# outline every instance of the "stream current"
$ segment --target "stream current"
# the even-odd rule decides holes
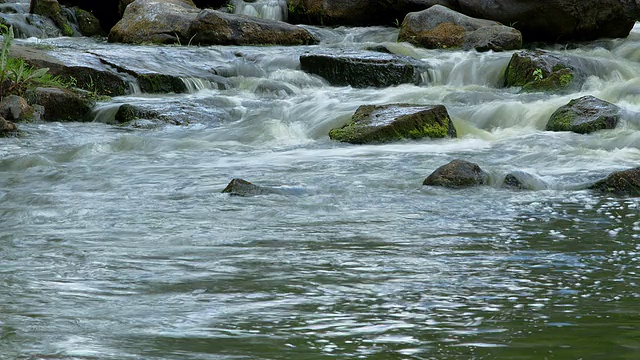
[[[614,171],[639,166],[640,154],[640,26],[628,38],[587,43],[573,49],[547,48],[555,53],[582,56],[598,69],[577,92],[560,96],[501,88],[503,72],[512,54],[425,50],[395,42],[396,28],[363,28],[311,29],[322,37],[321,45],[304,47],[227,47],[129,46],[72,37],[36,40],[60,54],[97,53],[111,61],[181,76],[192,86],[190,93],[157,95],[134,93],[99,104],[92,123],[19,123],[26,136],[0,140],[0,359],[412,359],[638,359],[640,351],[640,200],[596,194],[579,188]],[[458,130],[458,138],[357,146],[329,141],[328,130],[344,124],[359,105],[394,103],[445,104]],[[384,89],[336,87],[299,70],[299,55],[321,49],[362,49],[379,45],[426,62],[430,66],[421,85],[403,85]],[[543,131],[549,116],[560,106],[581,95],[593,95],[621,106],[626,112],[617,129],[586,135]],[[423,180],[438,167],[458,157],[477,163],[491,175],[491,186],[457,190],[421,186]],[[176,116],[184,125],[117,127],[101,122],[121,102]],[[287,189],[281,194],[237,198],[219,192],[237,176],[261,185]],[[533,191],[509,191],[499,185],[509,171],[525,171],[538,177],[543,185]],[[190,76],[192,69],[212,69],[230,82],[225,88]]]

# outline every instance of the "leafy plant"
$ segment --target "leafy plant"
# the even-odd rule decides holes
[[[8,94],[23,95],[26,90],[39,85],[58,86],[65,86],[64,82],[58,77],[48,73],[49,68],[34,68],[26,63],[24,59],[9,57],[9,51],[14,39],[13,27],[0,24],[0,30],[3,34],[2,50],[0,48],[0,99]]]
[[[544,76],[543,72],[541,68],[538,68],[534,70],[532,74],[534,78],[535,81],[539,81],[543,80]]]

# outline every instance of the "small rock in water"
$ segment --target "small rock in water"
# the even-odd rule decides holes
[[[619,121],[621,109],[618,106],[592,96],[586,96],[571,100],[568,104],[561,107],[552,114],[549,121],[546,126],[546,130],[555,131],[570,131],[578,133],[585,134],[604,129],[614,129]]]
[[[268,195],[266,194],[282,194],[282,191],[274,188],[255,185],[252,183],[243,179],[237,178],[232,180],[222,192],[223,193],[229,193],[230,195],[243,196]]]
[[[614,172],[604,179],[597,182],[588,188],[599,191],[605,193],[611,193],[619,195],[640,196],[640,167],[622,171]]]
[[[464,160],[456,159],[449,163],[438,168],[424,180],[423,185],[440,186],[450,188],[460,188],[484,185],[488,184],[489,179],[489,175],[479,167],[479,165]]]

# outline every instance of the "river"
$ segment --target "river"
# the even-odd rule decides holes
[[[95,52],[111,59],[170,73],[196,67],[214,68],[231,83],[227,88],[197,83],[188,94],[130,94],[98,104],[97,121],[115,104],[130,103],[177,117],[184,125],[121,127],[100,123],[19,123],[26,136],[0,140],[0,359],[360,359],[637,359],[640,355],[640,199],[601,195],[579,188],[614,171],[639,166],[640,146],[640,29],[638,25],[628,38],[587,43],[574,48],[550,47],[553,52],[582,56],[606,69],[589,78],[580,91],[565,95],[527,94],[501,87],[501,76],[512,54],[425,50],[395,42],[396,28],[312,29],[323,37],[321,45],[304,47],[197,47],[115,45],[92,39],[66,38],[37,39],[37,43],[64,52]],[[379,45],[426,62],[431,68],[423,84],[374,89],[329,86],[319,78],[300,71],[298,58],[303,52],[324,49],[361,49]],[[345,123],[359,105],[392,103],[445,104],[458,130],[458,138],[358,146],[329,141],[328,130]],[[627,112],[617,129],[586,135],[543,131],[547,120],[556,108],[581,95],[593,95],[621,106]],[[474,161],[491,174],[491,186],[454,190],[421,186],[423,180],[438,167],[456,158]],[[279,194],[249,197],[229,196],[220,192],[233,177],[287,190]],[[531,172],[546,184],[533,191],[512,191],[499,187],[504,175],[513,170]]]

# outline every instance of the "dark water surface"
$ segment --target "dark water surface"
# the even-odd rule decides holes
[[[22,124],[27,136],[0,141],[0,359],[523,359],[640,359],[640,199],[604,196],[576,188],[616,170],[639,166],[640,138],[637,116],[626,116],[618,129],[589,135],[544,132],[545,121],[557,107],[580,95],[592,94],[616,103],[632,114],[640,109],[640,34],[637,29],[628,39],[587,45],[579,50],[555,50],[585,56],[609,69],[589,79],[580,92],[566,95],[524,94],[497,86],[511,53],[434,52],[392,42],[394,29],[327,30],[322,47],[362,47],[380,43],[430,63],[432,70],[423,86],[406,85],[383,90],[336,88],[298,70],[297,56],[305,49],[134,47],[58,39],[49,42],[71,52],[91,48],[114,58],[157,53],[154,66],[173,68],[161,59],[210,55],[213,66],[226,66],[231,89],[202,88],[185,95],[131,95],[102,105],[125,102],[186,115],[191,125],[139,129],[114,127],[99,123]],[[342,123],[360,104],[389,102],[444,103],[451,112],[460,135],[458,139],[424,140],[373,146],[355,146],[330,142],[327,130]],[[450,190],[420,186],[427,174],[456,157],[476,162],[491,174],[492,186],[463,190]],[[233,198],[219,192],[235,177],[285,189],[284,194]],[[499,188],[502,177],[514,169],[537,175],[546,185],[535,191],[511,191]]]

